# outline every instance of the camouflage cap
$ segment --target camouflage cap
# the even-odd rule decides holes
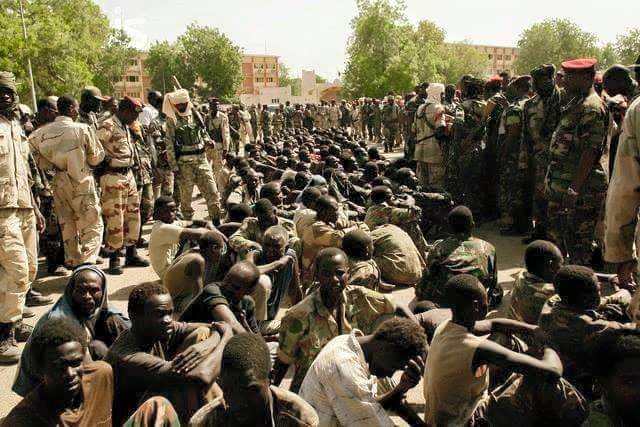
[[[546,76],[550,78],[554,76],[556,71],[556,68],[554,64],[544,64],[535,68],[530,71],[531,78],[535,78],[539,76]]]
[[[96,99],[101,101],[105,101],[105,96],[104,98],[100,90],[100,89],[94,86],[85,86],[82,91],[81,93],[81,97],[90,96]]]

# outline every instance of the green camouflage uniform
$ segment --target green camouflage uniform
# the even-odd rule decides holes
[[[419,106],[427,100],[421,95],[416,95],[405,104],[403,111],[403,135],[405,143],[404,150],[404,157],[408,160],[413,160],[416,140],[416,130],[414,126],[415,115]]]
[[[386,224],[379,226],[370,232],[374,245],[374,252],[373,256],[381,271],[385,281],[394,284],[399,284],[412,286],[419,282],[421,278],[425,264],[424,255],[420,253],[413,243],[411,237],[402,229],[392,224]]]
[[[511,302],[508,316],[512,319],[532,324],[537,324],[542,309],[546,301],[556,293],[552,283],[548,283],[539,277],[526,271],[523,271],[519,273],[513,286]]]
[[[586,265],[590,264],[595,228],[601,214],[607,189],[607,178],[600,161],[606,140],[608,117],[605,106],[601,98],[592,90],[588,96],[579,99],[575,98],[563,108],[559,124],[552,137],[550,148],[550,161],[545,180],[545,194],[548,200],[549,236],[569,257],[572,264]],[[589,148],[595,153],[595,162],[583,186],[579,191],[575,207],[566,213],[561,206],[562,201],[575,176],[582,153]]]
[[[302,128],[303,126],[303,119],[305,115],[310,114],[309,110],[305,110],[304,114],[304,116],[302,111],[298,109],[294,110],[291,117],[291,121],[293,128]]]
[[[367,226],[372,230],[381,225],[388,224],[392,224],[398,226],[408,234],[421,254],[427,254],[427,244],[419,225],[422,218],[422,212],[420,208],[416,206],[404,208],[394,207],[385,202],[380,204],[374,205],[368,208],[364,221]]]
[[[399,129],[400,111],[399,106],[395,104],[384,104],[381,114],[381,121],[384,128],[383,131],[385,151],[390,151],[394,148],[396,139],[398,135]]]
[[[381,281],[381,272],[377,264],[373,259],[365,260],[359,260],[350,258],[348,264],[347,272],[345,276],[345,284],[351,286],[360,286],[377,291]]]
[[[380,140],[381,122],[382,122],[381,111],[379,104],[373,103],[369,104],[367,118],[367,127],[368,125],[370,136],[369,134],[369,138],[377,142]]]
[[[427,256],[426,267],[421,281],[416,288],[416,299],[421,300],[429,300],[439,305],[445,306],[444,293],[444,287],[447,281],[452,277],[459,274],[470,274],[478,278],[487,289],[493,288],[497,282],[496,253],[494,246],[483,240],[473,237],[467,237],[459,235],[453,235],[443,240],[437,242]]]
[[[262,109],[260,119],[261,117],[261,123],[262,129],[263,139],[268,137],[271,136],[271,112],[270,114],[268,110],[263,110]]]
[[[504,110],[502,103],[505,97],[502,92],[498,92],[490,98],[489,103],[494,105],[494,106],[487,118],[485,133],[485,147],[483,159],[483,182],[485,186],[484,198],[485,208],[488,212],[499,212],[499,202],[498,197],[499,189],[498,152],[498,147],[499,131],[502,114]]]
[[[155,184],[154,194],[156,198],[161,195],[168,196],[172,196],[178,205],[180,200],[179,194],[179,190],[175,182],[174,174],[168,162],[167,151],[165,144],[166,126],[166,116],[161,113],[151,121],[148,130],[149,136],[153,141],[156,152],[156,166],[154,170],[155,180]]]
[[[499,151],[502,155],[499,159],[499,180],[500,184],[499,189],[499,206],[502,214],[510,217],[510,223],[513,223],[520,219],[523,213],[524,195],[523,191],[524,187],[523,172],[520,168],[520,152],[521,138],[519,137],[514,141],[512,141],[509,147],[505,146],[507,133],[509,128],[518,128],[517,132],[519,136],[521,135],[523,120],[523,108],[526,98],[514,100],[504,110],[502,115],[499,133]]]
[[[250,249],[262,250],[262,244],[265,230],[261,229],[256,217],[248,217],[243,222],[239,229],[233,234],[229,240],[229,244],[243,259]],[[282,227],[288,232],[289,238],[287,247],[294,250],[299,257],[300,255],[300,240],[297,235],[295,225],[292,221],[278,217],[278,225]]]
[[[140,197],[140,210],[142,224],[151,219],[153,212],[154,201],[153,186],[152,148],[146,138],[141,125],[138,123],[129,127],[131,133],[134,150],[134,173]]]
[[[202,125],[202,121],[194,110],[191,116],[176,116],[176,120],[169,118],[167,122],[165,141],[165,145],[167,149],[167,158],[172,170],[178,173],[178,184],[180,188],[181,204],[181,209],[184,219],[189,220],[193,219],[194,211],[192,205],[193,189],[194,185],[198,187],[207,204],[209,215],[214,222],[220,218],[220,203],[218,190],[215,182],[211,165],[206,157],[205,150],[206,146],[210,141],[209,135]]]
[[[308,369],[316,356],[329,341],[340,334],[346,334],[355,329],[359,329],[365,334],[371,334],[378,325],[395,314],[395,305],[389,297],[363,287],[356,286],[346,288],[344,292],[344,316],[341,329],[338,322],[325,306],[321,298],[319,288],[287,311],[282,320],[279,338],[278,357],[283,363],[295,365],[295,373],[290,389],[293,393],[298,391]]]
[[[273,132],[276,136],[281,134],[284,127],[285,117],[283,111],[279,110],[277,110],[273,115],[272,123],[273,127]]]

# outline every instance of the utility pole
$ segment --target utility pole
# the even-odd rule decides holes
[[[37,102],[33,75],[31,62],[29,54],[27,52],[27,66],[29,75],[31,91],[33,107],[34,114],[37,110]],[[25,47],[28,51],[28,43],[26,26],[24,14],[23,4],[22,0],[19,0],[20,13],[21,17],[22,23],[23,36],[25,41]]]

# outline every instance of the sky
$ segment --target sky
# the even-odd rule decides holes
[[[334,79],[343,71],[348,40],[351,33],[350,21],[357,13],[356,0],[133,0],[96,0],[115,26],[123,28],[132,36],[135,46],[147,50],[155,41],[174,40],[193,22],[218,28],[248,54],[275,54],[290,68],[292,76],[299,76],[302,69],[311,70],[324,77]],[[619,0],[615,2],[615,9],[608,14],[604,8],[607,2],[588,0],[536,0],[532,1],[460,0],[407,0],[406,17],[414,24],[423,19],[431,20],[445,30],[447,41],[469,41],[473,43],[515,47],[522,31],[533,23],[552,18],[567,18],[579,25],[583,30],[596,34],[602,42],[614,42],[617,34],[624,33],[626,29],[640,26],[640,0]]]

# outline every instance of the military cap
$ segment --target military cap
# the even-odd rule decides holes
[[[547,76],[551,78],[555,75],[556,68],[555,65],[551,64],[544,64],[535,68],[530,71],[530,75],[534,78],[538,76]]]
[[[526,89],[530,87],[531,83],[531,76],[527,75],[523,75],[521,76],[516,77],[509,82],[509,86],[513,86],[519,88]]]
[[[210,103],[219,102],[219,98],[214,96],[212,96],[208,98],[208,102]]]
[[[581,58],[579,59],[569,60],[561,63],[561,67],[567,72],[579,71],[583,71],[594,70],[598,60],[591,58]]]
[[[127,96],[126,95],[120,103],[120,108],[124,107],[125,108],[129,108],[139,113],[142,112],[143,107],[142,106],[142,105],[139,101],[134,98]]]
[[[492,76],[492,77],[488,79],[485,83],[485,88],[488,89],[500,89],[500,88],[502,84],[502,78],[498,76]]]
[[[101,101],[105,101],[105,96],[104,98],[100,90],[100,89],[94,86],[85,86],[82,91],[81,94],[82,97],[89,96]]]
[[[614,64],[605,71],[603,75],[603,79],[606,79],[619,77],[626,78],[630,78],[630,74],[631,70],[627,67],[620,64]]]
[[[0,87],[3,87],[15,92],[17,91],[16,87],[15,76],[12,72],[4,71],[0,71]]]

